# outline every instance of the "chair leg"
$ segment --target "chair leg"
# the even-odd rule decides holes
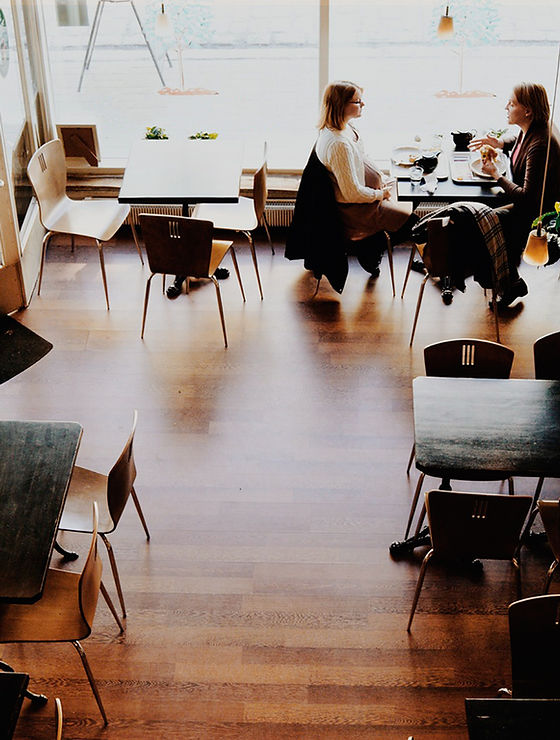
[[[496,298],[496,293],[494,289],[492,291],[492,306],[495,323],[496,335],[496,341],[500,344],[499,322],[498,317],[498,308]]]
[[[138,514],[140,519],[146,535],[146,538],[149,542],[150,538],[150,535],[143,513],[138,497],[135,491],[134,487],[132,487],[130,492]]]
[[[259,289],[261,300],[264,298],[261,283],[256,253],[255,249],[254,242],[251,232],[246,231],[242,232],[247,236],[249,242],[252,259]]]
[[[426,275],[423,280],[420,288],[417,303],[409,345],[410,347],[412,346],[419,314],[421,304],[426,283],[429,276],[430,275]]]
[[[37,295],[40,295],[44,267],[44,263],[46,254],[47,244],[50,238],[54,232],[48,230],[42,241],[42,247],[40,268],[39,279],[38,284]]]
[[[406,471],[407,476],[409,475],[410,471],[415,455],[415,444],[413,443]]]
[[[241,293],[242,294],[243,302],[246,302],[246,299],[242,282],[239,270],[235,251],[232,245],[229,250],[231,254],[233,264],[237,278]]]
[[[543,594],[547,594],[548,592],[553,575],[556,569],[559,564],[559,560],[555,560],[551,565],[548,570],[545,580],[544,588],[543,590]]]
[[[141,262],[142,266],[144,266],[144,262],[140,245],[138,240],[137,235],[136,229],[132,220],[131,218],[130,221],[131,229],[133,237]]]
[[[141,333],[141,340],[144,336],[145,325],[149,298],[150,293],[151,281],[154,276],[153,272],[148,279],[146,285],[144,302],[143,311]]]
[[[103,533],[99,533],[100,538],[103,540],[107,550],[115,584],[118,596],[122,611],[123,618],[126,618],[126,611],[121,584],[113,549],[107,537]]]
[[[319,291],[320,284],[321,282],[322,276],[317,279],[317,283],[314,294],[313,293],[312,299],[316,297]]]
[[[404,537],[405,541],[408,538],[414,515],[421,490],[425,476],[422,472],[419,477],[411,505],[406,529]]]
[[[225,321],[222,302],[220,289],[219,284],[216,278],[213,276],[209,279],[211,279],[215,286],[218,305],[221,322],[225,346],[227,349],[228,345],[227,338]]]
[[[531,509],[531,513],[528,518],[527,523],[522,533],[520,540],[520,544],[525,543],[530,534],[531,528],[537,515],[538,511],[537,503],[541,493],[543,486],[544,482],[544,478],[540,477],[538,481],[535,492],[533,498]]]
[[[96,244],[97,242],[100,264],[103,284],[105,295],[106,300],[107,310],[110,310],[109,301],[108,290],[106,276],[104,258],[103,247],[101,242],[96,239]]]
[[[413,244],[411,248],[409,259],[401,293],[401,299],[403,298],[411,270],[412,265],[416,251],[416,245]]]
[[[422,506],[419,517],[417,522],[416,529],[414,535],[414,537],[418,537],[422,528],[423,523],[425,519],[426,513],[426,507],[425,502]]]
[[[426,555],[422,563],[417,583],[407,627],[407,632],[410,632],[413,619],[416,609],[426,572],[427,566],[433,554],[433,548]]]
[[[508,480],[508,494],[510,495],[514,495],[514,481],[512,477],[508,477],[507,482]]]
[[[267,220],[266,215],[263,211],[262,217],[262,221],[267,237],[269,244],[271,249],[272,255],[275,255],[275,251],[274,248],[269,229],[268,221]]]
[[[396,296],[395,287],[394,271],[393,262],[393,249],[390,237],[388,233],[384,232],[386,237],[387,245],[387,252],[389,265],[390,275],[392,287],[392,296],[394,297]]]
[[[108,720],[104,708],[95,680],[85,653],[79,641],[73,639],[72,644],[77,651],[80,657],[89,682],[99,709],[104,721],[104,726],[108,725]]]
[[[124,633],[124,627],[122,623],[119,618],[113,603],[102,581],[100,583],[100,590],[120,630],[120,634]]]

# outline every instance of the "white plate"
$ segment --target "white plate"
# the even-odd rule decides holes
[[[471,170],[476,176],[487,179],[495,179],[491,176],[482,171],[482,163],[480,155],[477,151],[470,163]],[[505,155],[503,153],[499,152],[495,162],[499,175],[505,174],[507,168]]]
[[[401,146],[394,149],[392,153],[392,160],[395,165],[409,167],[413,165],[416,158],[421,155],[422,151],[420,147],[414,146]]]

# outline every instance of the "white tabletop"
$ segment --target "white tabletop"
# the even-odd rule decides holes
[[[203,202],[238,202],[243,148],[241,141],[195,140],[176,141],[172,140],[139,140],[131,148],[118,200],[123,203],[138,204],[180,204],[184,206]]]

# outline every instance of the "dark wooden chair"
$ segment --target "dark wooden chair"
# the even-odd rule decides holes
[[[245,296],[232,241],[212,240],[214,226],[212,222],[198,219],[176,216],[140,214],[139,218],[141,226],[151,274],[147,281],[142,320],[141,339],[144,333],[151,282],[155,274],[163,274],[165,291],[165,274],[183,275],[187,277],[187,292],[190,278],[211,280],[215,287],[225,346],[228,346],[224,314],[219,283],[214,274],[228,252],[230,252],[244,303]]]
[[[548,592],[553,575],[560,562],[560,499],[558,500],[538,500],[537,507],[543,523],[547,538],[553,556],[553,560],[547,572],[543,592],[545,594]]]
[[[428,565],[433,556],[449,561],[469,562],[478,559],[511,560],[518,570],[518,565],[515,555],[519,542],[522,527],[531,506],[532,496],[512,496],[496,494],[432,490],[427,492],[425,497],[430,532],[431,546],[422,563],[406,630],[410,630]]]
[[[29,680],[29,675],[24,673],[8,672],[0,672],[0,736],[1,740],[11,740],[15,731],[21,708]]]
[[[502,698],[465,698],[465,707],[469,740],[526,740],[533,738],[540,740],[557,740],[560,724],[560,700],[551,699]]]

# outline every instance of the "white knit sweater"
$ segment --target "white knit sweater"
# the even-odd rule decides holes
[[[364,166],[365,154],[361,139],[356,140],[355,132],[350,126],[346,126],[341,132],[326,128],[320,131],[316,146],[316,152],[319,159],[335,177],[335,199],[340,202],[357,203],[373,202],[383,200],[383,191],[370,188],[365,185],[365,179]]]

